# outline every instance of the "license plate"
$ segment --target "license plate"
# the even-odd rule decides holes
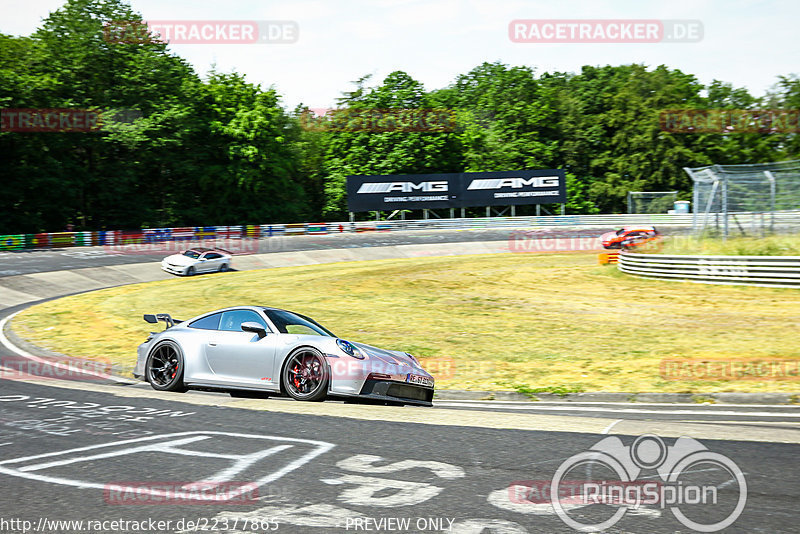
[[[408,374],[406,380],[408,383],[421,385],[431,387],[433,386],[433,379],[429,377],[421,376],[420,375]]]

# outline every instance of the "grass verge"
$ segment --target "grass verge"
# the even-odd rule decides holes
[[[12,326],[19,335],[53,351],[132,366],[136,348],[152,327],[141,319],[143,313],[167,312],[181,320],[217,308],[248,303],[276,306],[310,315],[342,337],[415,354],[436,377],[438,388],[534,392],[617,391],[636,392],[797,391],[797,381],[749,376],[739,380],[669,380],[662,376],[663,360],[724,361],[733,359],[800,360],[800,292],[790,289],[714,286],[633,278],[619,273],[613,266],[598,267],[596,254],[502,254],[341,263],[240,272],[169,280],[103,290],[44,303],[28,309],[15,318]]]
[[[734,237],[724,241],[720,238],[688,236],[675,236],[667,238],[656,246],[648,247],[641,251],[648,252],[682,255],[688,254],[709,255],[795,256],[800,256],[800,235],[774,235],[761,238],[747,237]]]

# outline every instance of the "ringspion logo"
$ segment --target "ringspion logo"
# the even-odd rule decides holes
[[[744,474],[735,462],[726,456],[712,451],[695,439],[681,436],[670,447],[658,436],[648,434],[637,437],[631,445],[626,445],[616,436],[606,437],[587,450],[567,458],[555,471],[548,494],[553,511],[569,527],[581,532],[603,532],[614,526],[630,511],[645,507],[667,510],[684,526],[698,532],[716,532],[732,525],[744,510],[747,499],[747,484]]]

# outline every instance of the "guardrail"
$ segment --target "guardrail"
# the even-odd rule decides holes
[[[235,239],[244,238],[257,239],[266,237],[300,235],[322,235],[331,233],[439,229],[523,228],[563,226],[613,226],[629,224],[645,224],[675,226],[691,226],[691,215],[577,215],[555,216],[468,218],[408,220],[308,223],[226,226],[204,226],[169,228],[152,228],[129,231],[123,230],[0,235],[0,250],[17,250],[62,247],[140,244],[160,243],[170,241],[193,241],[213,239]]]
[[[694,214],[607,214],[603,215],[579,215],[459,218],[438,219],[307,223],[227,226],[201,226],[170,228],[152,228],[130,231],[123,230],[0,235],[0,250],[17,250],[43,248],[161,243],[171,241],[193,241],[211,239],[234,239],[247,238],[256,239],[267,237],[297,235],[318,235],[343,232],[398,231],[445,229],[479,230],[484,229],[555,227],[616,227],[635,224],[687,228],[692,226]],[[800,226],[800,211],[794,212],[775,212],[775,224],[781,226]],[[737,213],[735,218],[738,225],[744,229],[764,216],[759,213]]]
[[[654,278],[669,280],[686,280],[701,283],[777,287],[800,288],[800,256],[705,256],[650,254],[624,252],[619,255],[618,269],[625,273],[641,277]]]

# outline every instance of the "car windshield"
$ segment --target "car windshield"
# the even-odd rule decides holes
[[[283,310],[279,310],[267,308],[263,310],[267,316],[275,326],[280,333],[291,334],[316,335],[330,337],[336,337],[333,333],[317,323],[313,319]]]
[[[193,259],[196,259],[200,257],[200,253],[194,250],[188,250],[183,253],[183,255]]]

